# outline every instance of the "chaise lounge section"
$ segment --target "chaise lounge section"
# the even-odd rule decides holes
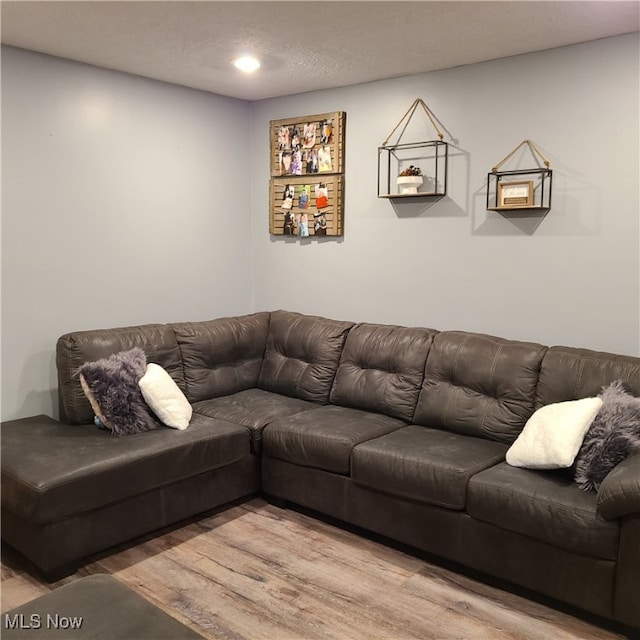
[[[61,421],[43,415],[2,424],[2,537],[51,578],[68,573],[86,556],[193,515],[263,491],[270,498],[299,505],[494,576],[636,629],[640,628],[637,587],[640,582],[640,452],[629,456],[608,474],[597,491],[583,492],[574,481],[572,469],[534,470],[507,465],[505,455],[537,408],[595,396],[615,380],[622,380],[634,395],[640,395],[640,359],[567,347],[553,347],[464,332],[347,322],[277,310],[208,321],[75,332],[59,338],[57,349]],[[82,364],[136,347],[142,348],[148,360],[165,368],[193,406],[193,415],[186,431],[163,428],[117,438],[94,425],[94,413],[75,374]]]

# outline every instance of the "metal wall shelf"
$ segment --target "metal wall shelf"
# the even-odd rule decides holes
[[[501,171],[493,171],[488,174],[487,181],[486,209],[491,211],[516,213],[521,212],[547,212],[551,207],[552,170],[548,168],[534,168],[532,169]],[[507,189],[513,189],[513,196],[509,197]]]
[[[437,140],[378,146],[378,198],[408,198],[441,197],[446,195],[447,185],[448,153],[448,143]],[[396,180],[400,173],[411,165],[417,166],[421,169],[424,181],[416,193],[407,194],[400,193]]]

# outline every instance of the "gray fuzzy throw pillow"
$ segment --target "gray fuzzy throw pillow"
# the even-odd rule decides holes
[[[603,404],[586,434],[576,459],[574,479],[583,491],[598,490],[603,480],[613,468],[633,453],[640,450],[640,399],[628,393],[622,381],[615,381],[603,390],[599,396],[602,400]]]
[[[120,352],[109,357],[92,362],[88,362],[81,366],[78,371],[83,389],[96,414],[104,425],[111,430],[114,435],[134,434],[156,428],[158,423],[145,402],[138,384],[146,369],[146,357],[143,350],[137,347],[128,351]]]

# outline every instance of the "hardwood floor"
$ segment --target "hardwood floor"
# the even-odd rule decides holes
[[[50,585],[24,570],[20,556],[8,548],[3,549],[1,609],[3,613],[54,588],[88,574],[109,573],[205,637],[217,640],[326,640],[529,639],[534,640],[586,639],[608,639],[625,637],[567,614],[460,575],[403,552],[291,510],[284,510],[257,498],[153,537],[140,539],[135,546],[121,547],[107,556],[95,558],[74,575]]]

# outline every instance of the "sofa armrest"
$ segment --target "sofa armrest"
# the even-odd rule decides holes
[[[626,459],[614,468],[606,477],[602,483],[597,495],[597,508],[601,515],[608,520],[635,513],[640,513],[640,452],[637,452]]]

